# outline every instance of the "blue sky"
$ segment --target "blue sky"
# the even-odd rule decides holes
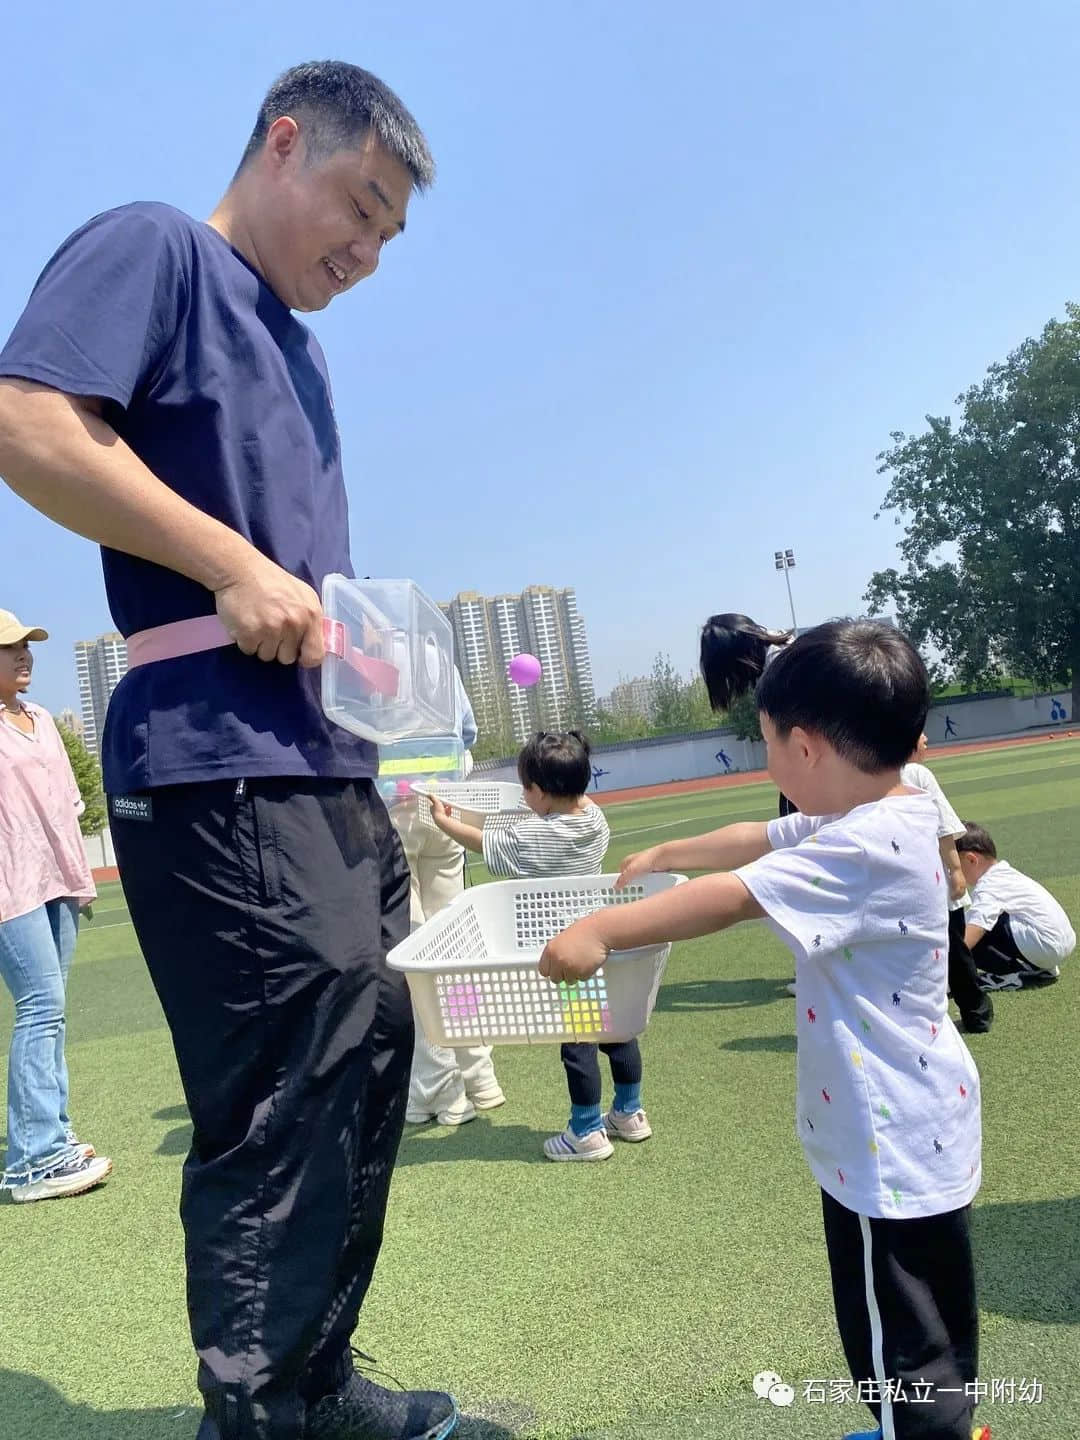
[[[410,575],[439,600],[467,587],[494,593],[536,583],[577,586],[599,689],[648,668],[660,648],[689,670],[700,620],[720,608],[782,624],[789,612],[773,549],[796,547],[795,596],[799,624],[857,610],[870,572],[894,558],[892,519],[872,520],[885,486],[874,461],[893,429],[914,429],[1080,293],[1077,76],[1080,14],[1073,3],[925,0],[898,6],[780,0],[770,6],[641,3],[297,6],[279,1],[158,7],[113,0],[106,6],[13,7],[3,21],[8,132],[0,226],[0,331],[9,331],[42,264],[63,237],[91,214],[131,199],[161,198],[204,217],[229,179],[268,81],[297,60],[342,57],[374,69],[400,93],[427,131],[441,171],[436,189],[413,204],[407,237],[391,245],[378,275],[314,320],[330,361],[351,499],[353,559],[360,574]],[[33,694],[54,709],[77,700],[72,643],[110,627],[95,549],[37,517],[3,488],[0,521],[5,548],[0,605],[48,627]]]

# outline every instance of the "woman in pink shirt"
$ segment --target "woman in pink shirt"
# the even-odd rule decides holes
[[[77,935],[79,910],[96,896],[80,835],[78,817],[84,808],[63,743],[49,713],[20,699],[29,686],[33,663],[29,642],[48,639],[46,630],[22,625],[12,613],[0,610],[0,973],[15,1002],[15,1020],[9,1056],[7,1154],[0,1185],[17,1203],[78,1194],[102,1182],[112,1170],[111,1161],[78,1141],[67,1114],[68,1078],[64,1055],[66,982]]]

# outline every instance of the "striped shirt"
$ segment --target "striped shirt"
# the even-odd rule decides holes
[[[601,808],[590,801],[581,813],[537,815],[513,824],[500,823],[496,817],[488,817],[482,833],[483,858],[492,875],[503,878],[545,878],[551,876],[580,876],[600,873],[610,838],[609,828]]]

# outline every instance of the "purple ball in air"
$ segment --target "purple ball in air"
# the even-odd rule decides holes
[[[536,684],[542,675],[542,666],[536,657],[526,652],[513,657],[508,666],[508,674],[511,681],[522,687],[529,687]]]

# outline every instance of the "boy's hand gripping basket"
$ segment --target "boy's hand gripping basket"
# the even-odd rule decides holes
[[[458,782],[429,780],[414,782],[410,788],[417,796],[434,795],[450,807],[453,815],[466,823],[482,828],[489,817],[498,816],[498,824],[513,824],[522,819],[528,818],[534,814],[524,802],[522,788],[519,784],[501,781],[468,780]],[[421,798],[418,807],[418,818],[423,825],[435,830],[429,805]]]

